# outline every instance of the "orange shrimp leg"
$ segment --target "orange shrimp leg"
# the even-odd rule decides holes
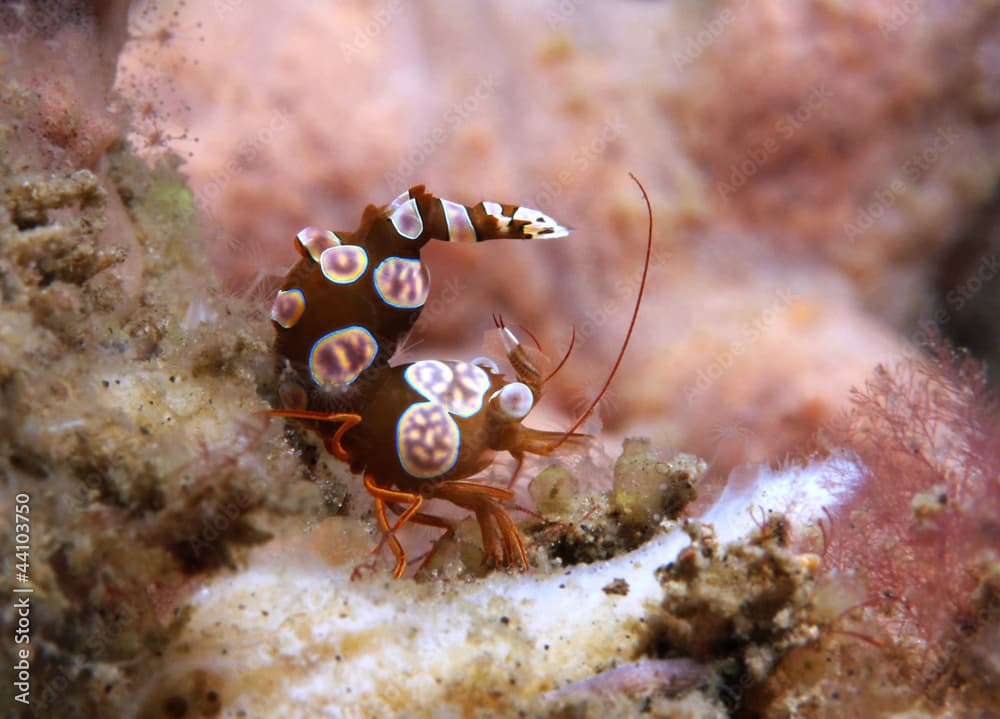
[[[350,462],[350,457],[347,451],[342,447],[341,442],[344,433],[361,422],[363,418],[357,413],[330,413],[308,410],[282,409],[271,409],[270,414],[274,416],[319,422],[341,423],[341,425],[328,441],[327,449],[336,458],[345,462]]]
[[[462,481],[448,481],[436,487],[433,496],[445,500],[474,512],[481,529],[484,551],[484,559],[493,558],[499,566],[512,564],[516,561],[525,572],[529,567],[524,545],[516,525],[499,502],[513,499],[513,492],[502,488]]]
[[[424,499],[420,494],[387,489],[377,486],[374,478],[371,474],[366,472],[364,476],[364,486],[375,500],[375,510],[380,529],[383,534],[383,540],[375,547],[374,552],[378,552],[383,544],[387,541],[396,559],[396,563],[393,573],[394,578],[399,578],[405,571],[407,563],[407,554],[394,534],[414,517],[423,503]],[[390,526],[386,512],[386,502],[390,503],[401,502],[408,505],[396,520],[395,524]]]
[[[444,533],[437,538],[430,549],[416,560],[422,560],[417,572],[418,574],[424,570],[436,553],[438,545],[442,540],[454,535],[456,531],[456,525],[452,522],[444,518],[422,512],[419,512],[411,517],[410,522],[416,524],[444,530]],[[396,505],[390,504],[389,508],[398,515],[401,511]]]

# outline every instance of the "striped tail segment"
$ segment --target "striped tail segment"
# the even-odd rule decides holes
[[[416,185],[396,198],[384,209],[398,235],[422,244],[431,239],[453,242],[474,242],[498,239],[553,239],[567,236],[570,230],[538,210],[514,205],[485,201],[472,206],[466,206],[435,196],[425,191],[424,185]]]

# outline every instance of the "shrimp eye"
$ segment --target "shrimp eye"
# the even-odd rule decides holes
[[[533,407],[534,399],[531,389],[524,383],[516,382],[507,385],[496,391],[490,398],[492,403],[507,420],[521,420]]]
[[[471,364],[478,366],[494,374],[500,374],[499,366],[497,364],[493,359],[485,356],[480,356],[471,360]]]

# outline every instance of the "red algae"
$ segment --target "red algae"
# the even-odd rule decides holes
[[[893,367],[880,366],[863,388],[852,393],[852,410],[822,437],[840,454],[847,451],[863,469],[862,479],[844,504],[832,508],[814,536],[822,573],[814,600],[817,616],[826,615],[824,636],[816,644],[789,652],[766,682],[754,689],[746,704],[749,711],[784,718],[795,705],[808,716],[878,715],[918,709],[930,715],[987,716],[995,705],[996,647],[984,648],[1000,627],[997,592],[1000,497],[1000,419],[981,364],[935,338],[923,354],[912,355]]]
[[[982,617],[977,618],[976,592],[995,561],[1000,520],[1000,418],[980,364],[938,343],[930,348],[928,355],[908,358],[892,369],[880,365],[870,381],[852,396],[853,409],[844,423],[831,432],[830,440],[855,453],[866,468],[866,479],[849,503],[832,513],[823,565],[834,573],[858,572],[868,586],[868,602],[877,610],[882,624],[902,649],[909,667],[926,682],[932,680],[953,661],[953,646],[965,633],[978,630]]]

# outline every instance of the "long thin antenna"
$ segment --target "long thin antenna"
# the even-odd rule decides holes
[[[544,353],[542,346],[535,334],[529,329],[524,325],[519,323],[518,326],[525,334],[527,334],[534,343],[536,347],[539,352]]]
[[[547,452],[552,452],[564,443],[591,415],[605,394],[620,366],[634,329],[643,296],[650,264],[652,247],[653,216],[650,202],[646,189],[634,174],[629,171],[629,176],[638,186],[642,194],[646,206],[648,218],[648,233],[645,259],[638,294],[633,312],[625,338],[613,367],[603,386],[587,410],[580,416],[572,427],[556,442],[547,448]]]
[[[562,368],[568,360],[575,345],[576,335],[575,326],[572,327],[571,339],[568,347],[563,357],[558,364],[543,380],[543,384],[552,379]]]

